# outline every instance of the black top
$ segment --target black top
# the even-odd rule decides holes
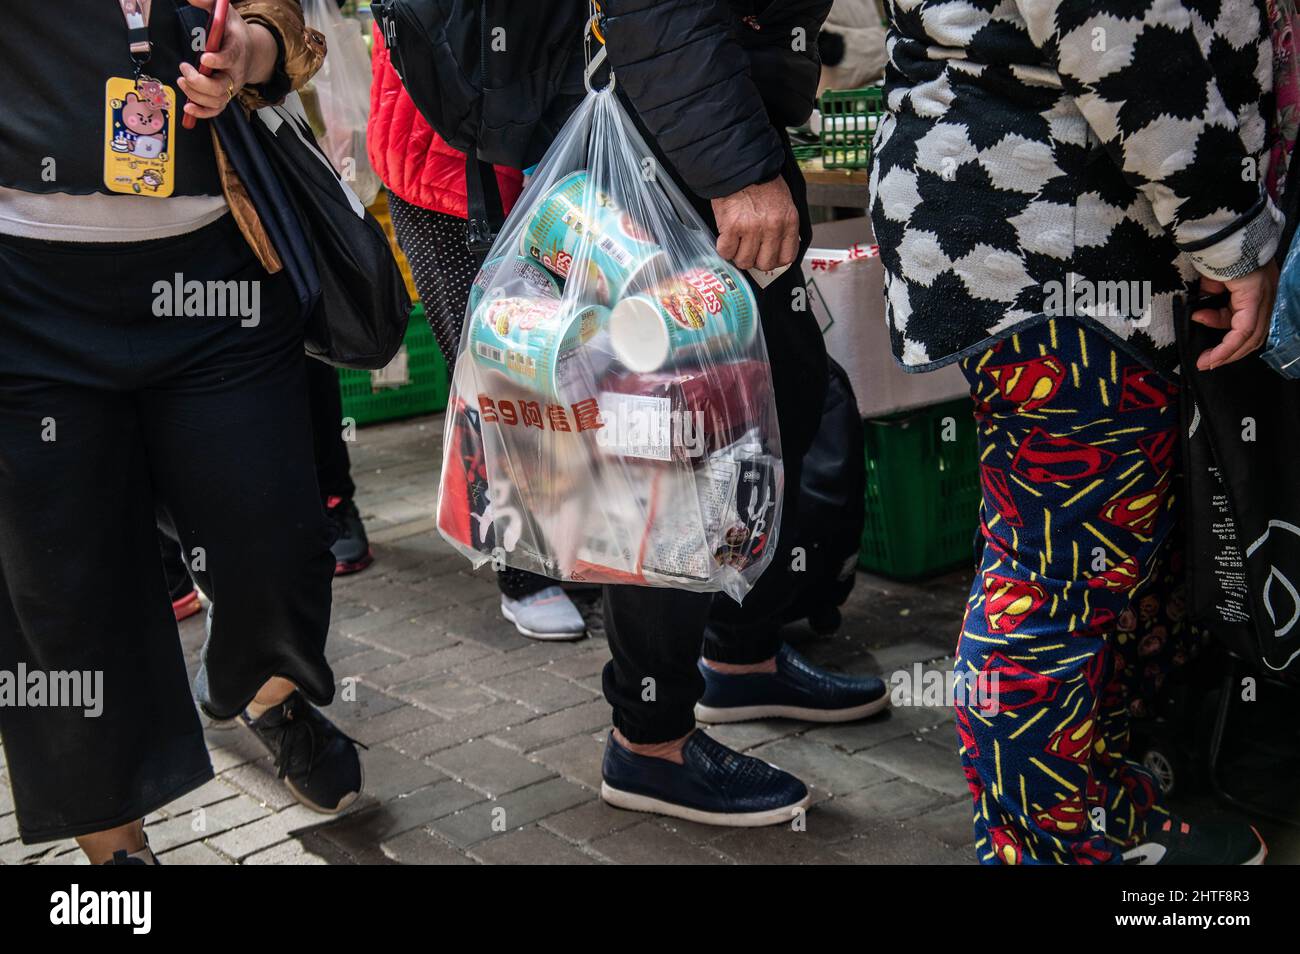
[[[129,52],[126,23],[117,0],[80,0],[70,5],[43,0],[4,0],[0,45],[0,85],[6,101],[0,108],[0,185],[32,193],[109,193],[103,182],[105,85],[110,76],[133,77],[134,65]],[[173,195],[218,195],[222,192],[207,122],[201,120],[192,131],[183,128],[178,114],[174,122],[176,173]],[[181,57],[194,58],[171,0],[154,0],[150,21],[153,54],[144,71],[175,89],[179,107],[185,98],[176,84]]]
[[[603,0],[606,43],[618,88],[632,102],[644,126],[693,193],[707,199],[728,195],[746,186],[775,178],[784,166],[785,150],[778,128],[802,124],[812,111],[820,70],[817,48],[817,34],[832,5],[828,0]]]

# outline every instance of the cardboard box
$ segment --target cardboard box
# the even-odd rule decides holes
[[[868,218],[864,217],[814,225],[812,244],[802,262],[811,307],[824,336],[828,352],[846,370],[853,386],[860,413],[865,418],[880,417],[969,395],[965,378],[955,364],[926,374],[906,373],[894,360],[884,310],[883,269]]]

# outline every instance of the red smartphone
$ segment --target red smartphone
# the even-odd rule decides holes
[[[210,14],[206,35],[205,52],[217,52],[221,46],[229,4],[229,0],[214,0],[214,4]],[[193,129],[196,124],[196,118],[189,114],[182,114],[182,126],[187,129]],[[204,76],[211,75],[212,70],[208,67],[200,64],[199,71]]]

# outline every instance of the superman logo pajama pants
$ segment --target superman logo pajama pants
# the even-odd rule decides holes
[[[1178,388],[1170,380],[1118,350],[1101,334],[1070,319],[1054,319],[962,361],[975,404],[982,489],[981,528],[985,548],[968,602],[954,667],[963,683],[983,690],[958,699],[956,716],[962,764],[974,802],[977,855],[985,864],[1117,863],[1124,848],[1140,840],[1152,819],[1166,817],[1154,779],[1125,755],[1130,717],[1141,711],[1143,693],[1158,685],[1169,666],[1185,660],[1193,644],[1178,585],[1175,491],[1178,472]]]

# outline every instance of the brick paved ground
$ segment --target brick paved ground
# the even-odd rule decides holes
[[[441,416],[361,430],[353,452],[354,474],[378,561],[369,571],[337,581],[329,655],[343,689],[328,714],[366,745],[367,793],[357,806],[340,819],[325,820],[296,804],[276,778],[268,756],[243,728],[209,724],[207,735],[217,779],[148,820],[151,842],[166,863],[660,863],[843,862],[960,864],[972,861],[968,797],[955,754],[955,734],[946,708],[908,707],[860,724],[825,727],[774,721],[715,728],[720,740],[794,771],[812,786],[815,800],[804,829],[722,830],[609,809],[598,800],[599,765],[609,714],[600,692],[600,670],[608,658],[595,591],[579,594],[593,637],[578,643],[540,644],[523,639],[498,613],[498,594],[490,573],[476,573],[437,536],[430,518],[441,433]],[[960,572],[919,585],[901,585],[861,574],[839,635],[823,640],[797,628],[789,636],[814,662],[845,671],[889,672],[916,664],[943,669],[968,584]],[[0,773],[0,863],[78,863],[82,858],[71,842],[31,847],[18,843],[7,779]],[[192,667],[204,634],[199,616],[181,625]],[[1274,845],[1274,857],[1300,857],[1293,839]]]

